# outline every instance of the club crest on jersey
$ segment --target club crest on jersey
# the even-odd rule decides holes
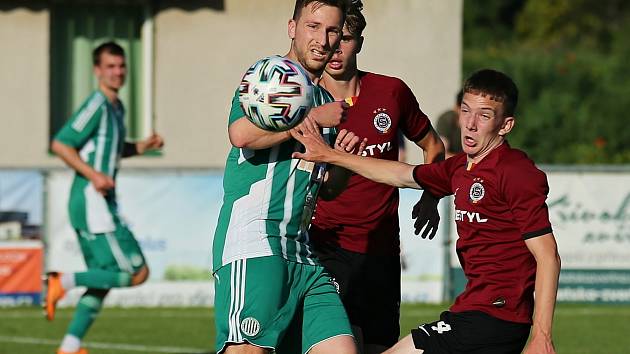
[[[244,334],[248,336],[254,336],[258,334],[260,330],[260,324],[258,320],[252,317],[246,317],[241,323],[240,328],[243,333]]]
[[[470,200],[473,203],[477,203],[483,198],[485,194],[485,190],[483,184],[483,180],[479,178],[475,178],[473,183],[470,188],[469,192],[469,196]]]
[[[375,127],[379,133],[384,134],[388,132],[391,127],[392,123],[391,117],[386,113],[386,108],[378,108],[373,112],[375,115],[373,122]]]

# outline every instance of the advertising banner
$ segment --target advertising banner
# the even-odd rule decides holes
[[[43,268],[43,253],[41,239],[42,234],[41,229],[43,221],[43,177],[40,171],[32,170],[0,170],[0,306],[38,305],[41,297],[41,276]]]
[[[38,305],[40,301],[42,288],[41,273],[43,265],[43,251],[41,242],[37,241],[2,241],[0,244],[0,306]]]
[[[212,305],[213,288],[210,270],[212,262],[211,254],[212,240],[222,199],[222,172],[213,172],[124,171],[117,179],[117,193],[121,213],[140,243],[151,270],[150,279],[138,288],[114,290],[107,299],[107,305],[137,306],[141,305],[156,306]],[[402,293],[404,301],[440,301],[442,296],[443,246],[438,240],[443,239],[439,235],[434,241],[424,240],[413,234],[413,222],[411,218],[411,210],[420,197],[421,191],[402,190],[400,208],[403,273]],[[47,270],[70,272],[85,270],[85,264],[74,232],[69,223],[67,208],[68,196],[73,174],[68,171],[55,171],[49,173],[47,180],[47,216],[49,235],[47,242]],[[75,304],[82,292],[73,290],[59,305]]]
[[[120,212],[139,242],[149,265],[150,277],[146,283],[138,287],[129,289],[115,289],[107,299],[107,305],[162,305],[166,306],[191,305],[211,305],[213,288],[211,277],[211,252],[212,238],[222,198],[222,174],[218,172],[140,172],[132,171],[121,174],[117,180],[117,192]],[[49,173],[47,181],[47,206],[49,233],[46,266],[48,270],[71,272],[85,270],[85,264],[74,231],[69,223],[67,203],[73,175],[68,170]],[[60,305],[75,303],[82,291],[69,293]]]

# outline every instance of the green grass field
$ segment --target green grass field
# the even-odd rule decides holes
[[[156,353],[178,353],[199,354],[214,353],[213,310],[206,308],[106,308],[86,338],[86,346],[91,349],[89,354]],[[561,354],[625,354],[630,353],[630,306],[616,306],[572,305],[562,304],[557,307],[554,335],[557,351]],[[71,309],[61,309],[56,320],[50,324],[42,318],[41,310],[34,308],[0,308],[0,354],[49,354],[54,353],[72,314]],[[411,328],[422,322],[435,320],[445,305],[403,305],[401,324],[403,334],[407,334]]]

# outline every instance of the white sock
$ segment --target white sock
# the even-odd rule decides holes
[[[60,349],[65,352],[69,353],[73,353],[78,352],[80,348],[81,340],[77,337],[70,334],[66,334],[63,339],[61,345]]]
[[[65,290],[67,290],[75,287],[76,286],[74,273],[62,273],[60,278],[62,286]]]

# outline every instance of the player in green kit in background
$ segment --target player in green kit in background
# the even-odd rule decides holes
[[[134,236],[121,219],[117,210],[115,184],[120,158],[140,155],[149,150],[160,148],[163,144],[162,138],[155,133],[145,140],[135,143],[125,142],[124,107],[118,97],[118,91],[124,84],[127,71],[124,49],[114,42],[107,42],[97,47],[93,52],[94,73],[98,80],[98,89],[92,93],[56,135],[51,146],[52,151],[76,172],[69,197],[69,214],[71,223],[76,232],[88,271],[75,273],[49,273],[46,280],[45,307],[47,319],[53,321],[57,302],[65,295],[66,291],[76,286],[88,287],[78,304],[73,318],[57,354],[87,354],[87,349],[81,347],[81,341],[101,309],[105,297],[111,288],[135,286],[142,283],[147,279],[149,271],[141,250]]]
[[[213,269],[215,280],[215,317],[218,353],[317,353],[356,353],[356,347],[345,311],[329,275],[312,255],[307,228],[311,218],[317,193],[325,171],[324,165],[307,163],[290,157],[292,153],[300,150],[300,144],[293,140],[289,132],[269,132],[258,128],[246,118],[235,93],[230,111],[228,134],[233,146],[227,158],[224,179],[224,199],[213,241]],[[344,0],[297,0],[292,18],[288,24],[288,34],[292,41],[290,50],[286,57],[301,65],[316,84],[331,56],[339,43],[347,5]],[[335,142],[335,128],[343,117],[348,104],[333,101],[332,97],[321,87],[315,85],[314,107],[301,125],[316,126],[330,145]],[[356,145],[359,140],[354,134],[341,131],[337,140]]]

